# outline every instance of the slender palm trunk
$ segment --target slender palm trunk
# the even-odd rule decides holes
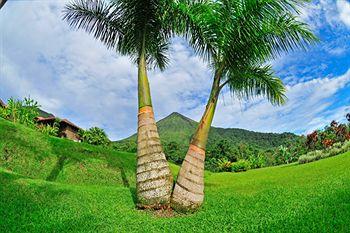
[[[181,167],[173,193],[171,201],[173,208],[184,211],[192,211],[198,209],[204,201],[204,171],[205,151],[209,132],[214,115],[219,95],[221,89],[220,84],[221,72],[216,72],[210,96],[203,115],[196,131],[190,143],[189,148]]]
[[[0,9],[3,7],[7,0],[0,0]]]
[[[138,134],[137,165],[137,172],[136,176],[137,184],[137,191],[138,207],[143,208],[158,208],[164,205],[168,205],[170,202],[171,191],[173,186],[173,178],[169,166],[162,148],[154,116],[151,100],[150,91],[147,74],[145,57],[145,53],[142,52],[139,59],[138,82],[138,96],[139,100],[138,123]]]

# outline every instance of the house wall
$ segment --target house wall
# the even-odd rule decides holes
[[[63,127],[60,130],[60,137],[64,137],[70,139],[74,141],[80,141],[80,139],[78,135],[76,130],[75,130],[71,127],[67,125]]]

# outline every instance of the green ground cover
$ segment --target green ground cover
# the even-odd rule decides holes
[[[0,119],[0,232],[346,232],[350,231],[350,152],[308,164],[299,165],[293,164],[282,166],[252,170],[242,173],[205,173],[206,199],[203,208],[195,214],[185,215],[176,214],[172,217],[158,217],[151,213],[135,209],[135,154],[119,152],[113,150],[46,136],[25,127]],[[178,166],[171,165],[174,175],[178,170]]]

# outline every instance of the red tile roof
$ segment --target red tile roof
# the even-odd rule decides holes
[[[36,117],[36,121],[39,122],[49,121],[54,120],[57,118],[55,117],[50,117],[44,118],[46,117],[42,117],[38,116],[40,117]]]
[[[36,117],[36,121],[39,123],[45,123],[43,122],[53,121],[57,119],[58,119],[60,118],[52,117],[46,117],[48,118],[42,117]],[[78,129],[82,129],[76,125],[68,120],[66,119],[61,119],[60,122],[61,124],[62,122],[72,127]]]
[[[60,121],[63,122],[69,125],[78,129],[82,129],[81,128],[77,126],[73,123],[66,119],[64,119]]]

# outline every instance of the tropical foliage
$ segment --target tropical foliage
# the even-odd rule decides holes
[[[345,152],[350,151],[350,114],[346,114],[346,119],[348,120],[348,124],[333,121],[322,130],[317,130],[307,135],[305,144],[308,152],[304,154],[299,158],[298,162],[302,164],[337,155]]]
[[[297,161],[301,164],[307,163],[311,162],[330,157],[342,154],[343,153],[350,151],[350,141],[347,141],[343,143],[336,143],[331,146],[330,146],[323,150],[317,150],[311,151],[304,155],[300,156],[299,160]]]
[[[24,98],[24,100],[22,100],[11,98],[8,101],[6,108],[0,108],[0,115],[1,117],[9,120],[15,122],[13,123],[18,123],[26,125],[30,127],[35,127],[35,119],[39,114],[39,107],[38,103],[29,97],[28,98]]]
[[[179,15],[180,11],[174,1],[165,1],[153,0],[149,1],[141,0],[124,0],[112,1],[108,3],[102,0],[93,0],[89,1],[81,0],[76,0],[66,6],[64,13],[64,18],[72,28],[83,29],[110,48],[115,50],[121,54],[129,56],[134,63],[138,65],[138,105],[139,109],[138,134],[138,158],[144,156],[141,162],[139,161],[143,166],[138,167],[137,175],[139,180],[144,183],[137,185],[137,192],[138,206],[141,208],[148,208],[152,206],[158,207],[168,203],[169,204],[172,184],[172,179],[171,172],[163,152],[154,118],[149,84],[148,79],[147,71],[152,68],[165,69],[169,61],[167,54],[169,47],[170,40],[173,36],[175,32],[179,32],[184,26],[182,19]],[[161,168],[166,171],[166,175],[155,177],[156,172]],[[156,196],[161,193],[165,194],[162,196]],[[148,169],[149,165],[154,169]],[[157,182],[164,185],[156,185]],[[151,193],[150,186],[153,189]]]
[[[54,125],[48,125],[38,124],[37,126],[37,130],[40,132],[44,133],[44,134],[57,137],[59,133],[59,126],[60,120],[56,118],[54,123],[52,124]]]
[[[306,145],[309,151],[314,150],[326,149],[330,147],[334,144],[339,142],[343,142],[347,140],[350,140],[350,129],[349,125],[339,123],[335,121],[332,121],[331,123],[322,130],[317,130],[307,135]]]
[[[203,174],[203,164],[194,166],[191,158],[200,156],[201,160],[205,160],[205,152],[210,128],[214,115],[220,92],[224,87],[228,87],[232,95],[240,99],[250,99],[257,96],[264,97],[273,104],[277,105],[285,103],[285,88],[282,82],[274,73],[271,66],[265,64],[270,60],[277,57],[283,52],[289,52],[296,49],[305,48],[317,40],[307,25],[299,21],[296,16],[298,12],[297,7],[304,1],[276,1],[264,0],[260,1],[250,0],[222,0],[213,2],[206,10],[194,11],[198,17],[190,18],[191,24],[189,31],[189,41],[197,53],[206,59],[212,68],[214,74],[211,92],[199,126],[190,143],[189,149],[181,168],[178,180],[173,193],[174,208],[194,211],[202,204],[204,197],[204,183],[200,181],[201,185],[197,187],[198,182],[187,182],[194,179],[190,173]]]
[[[82,141],[93,145],[100,145],[105,146],[109,145],[110,141],[107,136],[107,135],[103,129],[97,127],[93,127],[87,130],[80,130],[79,133],[78,133]]]
[[[137,143],[135,141],[131,140],[125,140],[127,141],[119,142],[115,142],[111,144],[114,149],[118,151],[123,151],[132,153],[136,153],[137,151]]]

